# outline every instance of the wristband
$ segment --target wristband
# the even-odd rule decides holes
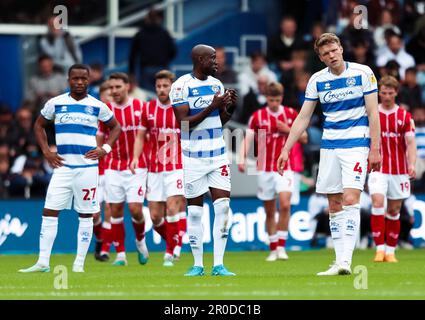
[[[105,144],[102,145],[102,149],[104,149],[107,154],[111,152],[112,149],[110,145],[105,143]]]

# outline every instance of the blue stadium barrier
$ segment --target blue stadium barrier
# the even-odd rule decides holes
[[[44,201],[40,200],[23,200],[19,201],[0,201],[0,254],[27,253],[37,253],[38,251],[41,217]],[[229,235],[227,250],[235,251],[254,250],[267,250],[267,235],[265,231],[265,214],[261,202],[255,198],[234,198],[230,201],[233,214],[233,223]],[[302,196],[299,205],[293,207],[289,227],[289,237],[287,244],[288,250],[301,250],[310,249],[310,242],[312,235],[312,231],[309,226],[310,215],[307,210],[308,197]],[[76,235],[78,225],[77,214],[73,211],[65,210],[60,214],[58,234],[53,249],[53,253],[75,253],[77,244]],[[418,247],[425,245],[425,195],[419,195],[415,204],[415,223],[411,235],[414,245]],[[214,216],[212,203],[208,199],[204,207],[204,218],[203,222],[205,227],[204,245],[205,251],[212,251],[212,225]],[[165,244],[157,233],[153,232],[148,210],[145,206],[144,213],[147,218],[146,231],[147,244],[150,251],[165,251]],[[126,251],[135,251],[134,234],[129,213],[127,208],[125,213],[126,241]],[[186,235],[185,236],[183,251],[190,251]],[[94,249],[94,239],[90,248]]]

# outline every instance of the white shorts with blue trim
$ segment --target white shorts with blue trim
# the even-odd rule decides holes
[[[53,174],[48,187],[45,204],[45,209],[58,210],[71,209],[72,199],[74,202],[74,210],[79,213],[88,214],[93,214],[100,211],[99,204],[97,199],[98,183],[98,167],[96,166],[81,168],[70,168],[65,166],[54,169]]]
[[[208,192],[210,187],[231,192],[231,176],[229,164],[226,153],[223,154],[217,157],[207,158],[195,158],[183,156],[184,190],[186,199],[196,198]]]
[[[367,173],[367,167],[369,151],[369,147],[357,147],[353,148],[327,149],[320,149],[320,157],[319,168],[316,185],[316,193],[329,194],[343,193],[343,189],[350,188],[357,189],[363,191]]]

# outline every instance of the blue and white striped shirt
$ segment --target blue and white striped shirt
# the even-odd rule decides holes
[[[183,156],[194,158],[213,158],[217,160],[222,158],[226,158],[226,148],[223,136],[222,124],[220,119],[219,110],[214,110],[211,114],[195,127],[187,131],[183,126],[181,133],[181,144]],[[170,93],[170,100],[174,108],[184,104],[188,104],[190,108],[189,115],[193,115],[201,112],[211,104],[214,96],[218,92],[224,95],[224,88],[222,83],[217,79],[210,76],[205,80],[199,80],[190,73],[182,76],[173,83]]]
[[[56,135],[56,142],[58,154],[65,159],[64,164],[66,167],[75,168],[98,166],[98,161],[84,158],[84,154],[97,146],[96,139],[96,134],[98,127],[98,121],[107,122],[113,118],[113,112],[102,102],[89,95],[83,99],[78,101],[71,97],[68,92],[48,100],[41,111],[41,115],[48,120],[54,120]]]
[[[305,99],[312,101],[320,101],[325,119],[323,126],[323,132],[321,148],[328,149],[362,147],[370,147],[370,140],[369,125],[364,96],[372,93],[377,92],[377,81],[372,71],[368,66],[355,63],[350,63],[346,62],[346,68],[344,72],[338,76],[331,73],[328,67],[314,74],[310,79],[306,89]]]

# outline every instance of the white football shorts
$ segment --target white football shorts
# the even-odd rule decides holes
[[[276,199],[277,195],[282,192],[287,192],[292,193],[294,189],[294,172],[290,170],[285,170],[282,176],[276,172],[263,172],[259,173],[258,178],[258,187],[257,196],[260,200],[265,201]]]
[[[178,170],[165,172],[148,172],[147,189],[147,200],[150,201],[161,202],[165,202],[168,197],[175,196],[184,196],[183,173],[183,169]]]
[[[101,175],[99,175],[99,179],[98,194],[98,200],[99,204],[101,204],[105,201],[106,197],[105,182],[105,175],[103,174]]]
[[[357,148],[335,149],[320,149],[320,159],[319,168],[316,185],[316,193],[329,194],[343,193],[343,189],[350,188],[362,190],[363,191],[367,173],[367,167],[369,151],[369,147],[355,147]]]
[[[121,203],[125,202],[130,203],[143,203],[146,191],[147,169],[136,169],[136,174],[132,174],[130,170],[120,171],[107,169],[105,172],[105,178],[106,202],[111,203]]]
[[[407,199],[410,195],[410,182],[408,174],[395,175],[391,174],[386,174],[379,172],[372,172],[369,174],[368,183],[369,192],[371,195],[376,194],[381,194],[392,200]]]
[[[63,166],[62,167],[54,169],[52,177],[49,184],[46,196],[45,207],[46,209],[57,210],[71,209],[72,201],[74,201],[74,210],[83,214],[93,214],[100,211],[98,199],[98,166],[83,168],[70,168]]]
[[[210,188],[214,188],[229,191],[231,191],[231,176],[229,164],[227,158],[220,157],[220,161],[209,158],[202,159],[198,158],[191,158],[183,156],[184,187],[185,197],[188,199],[195,198],[208,192]]]

